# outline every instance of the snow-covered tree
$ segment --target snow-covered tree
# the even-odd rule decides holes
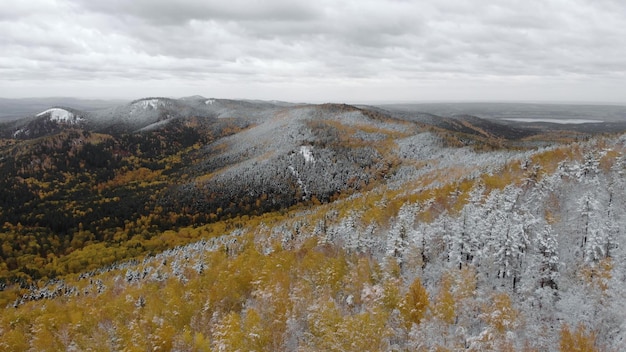
[[[552,231],[550,226],[546,225],[542,230],[538,231],[534,239],[533,243],[535,250],[538,255],[538,285],[540,288],[549,287],[553,289],[558,289],[557,281],[559,276],[559,262],[557,237]]]

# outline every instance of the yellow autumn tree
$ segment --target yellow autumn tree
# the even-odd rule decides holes
[[[445,274],[442,278],[439,290],[434,302],[433,311],[434,316],[443,322],[450,325],[454,323],[456,315],[455,308],[455,301],[454,296],[452,292],[452,279],[449,274]]]
[[[346,317],[338,329],[339,334],[343,345],[342,350],[346,351],[350,350],[355,351],[379,351],[383,350],[383,342],[386,337],[390,335],[390,331],[386,327],[386,323],[389,315],[381,309],[375,309],[361,313]]]
[[[338,327],[342,321],[341,314],[334,301],[328,298],[325,302],[321,302],[314,306],[313,306],[308,315],[308,323],[310,332],[312,336],[311,343],[311,348],[314,349],[329,351],[341,351],[341,342],[337,333]]]
[[[429,306],[429,301],[428,294],[419,277],[417,277],[410,286],[400,306],[400,311],[406,324],[407,329],[410,329],[413,323],[420,324]]]
[[[241,328],[241,318],[239,314],[235,312],[231,312],[224,317],[218,326],[214,335],[217,351],[223,352],[232,351],[244,351],[244,333]]]
[[[389,336],[390,332],[385,325],[389,314],[382,309],[375,309],[357,314],[344,316],[333,300],[328,299],[312,307],[309,313],[308,322],[312,338],[309,342],[309,350],[330,351],[379,351],[384,349],[383,344],[384,339]]]
[[[395,278],[390,278],[385,281],[382,286],[383,292],[382,298],[381,302],[384,308],[390,312],[399,307],[402,298],[399,287],[400,283],[400,280]]]
[[[588,265],[583,266],[579,271],[579,275],[590,287],[598,289],[604,293],[609,287],[608,283],[611,278],[611,274],[613,266],[612,258],[608,257],[600,260],[596,263],[592,263]]]
[[[479,317],[487,324],[487,328],[482,332],[476,346],[471,350],[481,351],[485,350],[508,351],[514,351],[513,343],[509,338],[508,332],[514,331],[519,325],[519,311],[513,307],[509,295],[506,292],[496,293],[492,296],[490,301],[482,306],[483,313]]]
[[[503,292],[494,295],[491,301],[483,307],[485,313],[480,316],[496,333],[503,335],[508,331],[515,329],[518,325],[518,318],[519,312],[512,307],[511,299],[507,293]]]
[[[589,331],[581,324],[578,325],[575,331],[571,331],[568,324],[564,324],[561,331],[560,350],[562,352],[596,352],[601,351],[596,346],[596,335],[594,331]]]
[[[185,345],[189,350],[201,352],[211,352],[210,341],[207,337],[205,337],[203,333],[199,332],[194,333],[188,330],[182,332],[181,339]]]
[[[270,349],[271,337],[271,331],[268,330],[268,325],[264,322],[256,309],[248,309],[246,312],[245,318],[243,322],[244,344],[243,349],[249,351],[262,351]]]

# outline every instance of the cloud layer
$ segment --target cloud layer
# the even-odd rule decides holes
[[[0,9],[0,96],[33,95],[75,95],[135,97],[154,94],[174,96],[194,93],[219,96],[298,100],[572,100],[601,101],[622,100],[617,91],[626,81],[626,7],[622,1],[543,0],[511,1],[434,0],[430,1],[378,0],[347,1],[253,0],[208,1],[126,0],[93,1],[87,0],[31,0]]]

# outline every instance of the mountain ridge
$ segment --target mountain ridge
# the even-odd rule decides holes
[[[276,101],[236,100],[207,98],[197,95],[178,99],[162,97],[148,97],[139,99],[120,105],[119,104],[105,108],[93,108],[84,110],[67,104],[61,105],[57,104],[41,109],[62,108],[69,109],[86,120],[88,129],[95,132],[102,131],[106,132],[127,133],[145,129],[158,128],[157,123],[166,124],[164,120],[186,118],[192,116],[204,118],[226,116],[236,111],[241,112],[247,108],[251,116],[258,115],[256,109],[260,107],[289,108],[300,106],[318,106],[322,107],[327,104],[296,104]],[[626,126],[626,122],[620,122],[618,117],[620,113],[619,107],[608,107],[607,114],[607,121],[576,126],[571,123],[556,127],[548,122],[517,122],[510,116],[523,116],[520,110],[527,106],[530,116],[538,116],[532,112],[538,108],[532,104],[470,104],[470,111],[475,111],[479,115],[463,114],[458,113],[465,105],[443,104],[389,105],[374,106],[362,105],[354,105],[355,108],[381,113],[400,119],[405,119],[430,125],[437,125],[445,129],[464,130],[472,134],[481,133],[471,127],[461,125],[471,120],[470,124],[499,124],[511,126],[511,131],[507,131],[505,126],[490,126],[490,130],[501,129],[503,136],[509,139],[518,139],[542,132],[547,129],[558,130],[585,131],[590,129],[596,132],[608,132]],[[11,123],[2,123],[2,130],[5,138],[24,127],[24,121],[35,117],[37,113],[20,118],[14,117]],[[582,115],[568,111],[565,107],[559,105],[553,108],[558,110],[556,118],[568,115],[577,118]],[[504,112],[497,114],[492,106],[501,106],[501,109],[518,109],[513,114]],[[30,133],[31,138],[46,134],[45,130],[40,128],[37,133]],[[426,111],[444,112],[440,116]],[[55,129],[49,132],[54,133]],[[12,128],[12,132],[7,131]]]

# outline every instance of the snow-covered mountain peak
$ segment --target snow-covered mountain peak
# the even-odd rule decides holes
[[[50,108],[36,115],[38,117],[49,115],[50,121],[60,122],[69,124],[76,123],[82,120],[82,117],[78,116],[71,112],[65,109],[61,108]]]
[[[78,110],[69,108],[53,107],[43,111],[22,121],[17,121],[10,130],[10,136],[17,139],[28,138],[35,138],[59,132],[66,128],[70,128],[83,127],[87,125],[86,118],[87,114]]]
[[[136,101],[137,102],[132,103],[132,112],[135,112],[137,110],[156,110],[161,107],[162,107],[166,104],[163,100],[156,98],[151,98],[153,99],[148,99]]]

